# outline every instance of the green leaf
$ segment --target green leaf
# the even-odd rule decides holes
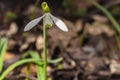
[[[37,76],[38,80],[44,80],[44,76],[43,71],[44,73],[43,68],[43,64],[42,66],[36,65]],[[40,56],[38,55],[40,54],[34,51],[30,51],[29,53],[32,58],[36,59],[41,60]]]
[[[62,61],[64,59],[60,57],[60,58],[55,59],[51,60],[48,60],[48,63],[57,63]]]
[[[0,80],[3,80],[7,75],[7,74],[15,68],[23,64],[32,62],[37,64],[42,65],[44,63],[40,60],[34,59],[23,59],[25,60],[21,60],[15,63],[10,66],[4,71],[0,77]]]
[[[7,39],[6,38],[2,38],[0,41],[0,74],[3,68],[4,58],[7,47]]]

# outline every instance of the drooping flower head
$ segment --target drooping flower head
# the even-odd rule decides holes
[[[42,18],[43,20],[43,26],[47,27],[51,27],[53,25],[53,21],[57,26],[57,27],[61,29],[62,30],[67,32],[68,30],[67,26],[65,25],[63,21],[54,16],[50,13],[50,9],[46,2],[43,2],[41,5],[42,9],[44,13],[44,15],[35,19],[31,21],[25,26],[24,31],[27,31],[31,29],[38,24],[41,20]]]

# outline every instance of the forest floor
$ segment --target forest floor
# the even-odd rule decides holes
[[[48,64],[47,69],[47,75],[54,80],[120,80],[120,48],[119,44],[116,39],[116,31],[114,27],[107,17],[99,10],[91,4],[81,2],[84,0],[75,0],[75,2],[70,2],[73,3],[70,8],[68,7],[64,7],[62,4],[64,0],[58,0],[58,2],[48,0],[48,3],[51,7],[51,13],[58,17],[65,22],[66,25],[68,26],[69,30],[68,32],[64,32],[59,29],[54,25],[50,28],[47,31],[47,43],[48,59],[55,59],[61,57],[64,59],[60,62],[55,64]],[[26,24],[32,19],[37,17],[42,16],[43,13],[41,9],[40,4],[42,1],[40,1],[38,5],[36,3],[35,5],[35,0],[24,0],[24,2],[21,0],[10,0],[12,1],[5,0],[1,0],[0,3],[0,37],[7,37],[8,39],[8,44],[7,51],[5,57],[4,69],[5,69],[10,65],[15,62],[19,60],[21,55],[25,52],[31,50],[33,50],[39,52],[42,57],[43,48],[42,23],[41,23],[28,32],[24,32],[23,30]],[[26,76],[26,71],[25,73],[27,66],[25,65],[20,65],[22,66],[18,67],[11,72],[7,77],[6,75],[6,80],[24,80]],[[34,64],[31,64],[30,69],[31,69],[29,79],[32,80],[37,80],[36,77],[36,70]],[[108,5],[112,3],[114,1],[112,0],[108,0],[109,4],[104,0],[95,0],[104,5]],[[120,3],[116,3],[115,5],[108,6],[108,10],[111,9],[118,8]],[[116,14],[114,13],[113,13],[118,22],[120,22],[120,18],[119,20],[120,15],[118,15],[116,10]],[[82,14],[78,13],[73,13],[79,8],[83,9]],[[87,11],[86,12],[83,10],[87,9]],[[38,6],[35,8],[36,4]],[[69,1],[71,0],[67,0],[65,1]],[[75,10],[73,9],[76,8]]]

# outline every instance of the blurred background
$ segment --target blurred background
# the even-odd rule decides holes
[[[46,1],[50,7],[51,9],[51,13],[65,22],[69,29],[69,32],[64,32],[59,29],[54,25],[49,29],[47,31],[47,43],[48,59],[55,59],[61,57],[64,59],[60,62],[55,64],[48,64],[47,69],[47,73],[48,77],[52,80],[120,80],[120,30],[120,25],[119,27],[120,21],[120,0],[87,0],[89,1],[83,0],[0,0],[0,38],[7,38],[8,40],[7,52],[5,54],[4,65],[4,69],[5,69],[10,65],[19,60],[20,56],[25,53],[24,52],[32,50],[37,51],[42,57],[43,49],[43,41],[42,30],[43,32],[42,22],[31,30],[27,32],[24,32],[23,30],[25,26],[30,20],[34,19],[43,15],[43,13],[41,9],[41,2]],[[18,67],[14,70],[7,76],[6,75],[6,80],[24,80],[25,78],[26,65],[20,65],[22,66]],[[31,80],[37,80],[36,77],[36,73],[35,66],[31,64],[30,69],[31,69],[30,73],[31,77],[28,78]],[[119,24],[118,25],[117,29],[115,24]],[[114,21],[112,18],[112,21],[110,17],[114,18]],[[108,15],[106,12],[107,9]]]

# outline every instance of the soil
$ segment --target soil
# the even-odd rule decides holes
[[[55,64],[48,64],[47,68],[47,72],[48,78],[52,78],[52,80],[120,80],[120,49],[119,44],[120,44],[116,39],[116,35],[117,33],[114,27],[108,18],[101,11],[91,4],[87,3],[83,0],[73,0],[75,1],[69,0],[46,0],[51,8],[51,13],[55,16],[59,18],[64,21],[67,26],[69,30],[68,32],[64,32],[59,29],[55,24],[51,28],[47,29],[47,43],[48,59],[55,59],[61,57],[64,59],[60,62]],[[4,70],[9,66],[15,62],[17,62],[24,53],[25,52],[30,50],[34,50],[40,53],[41,57],[42,56],[43,48],[43,38],[42,34],[43,31],[42,22],[31,30],[27,32],[24,32],[23,30],[26,24],[31,20],[35,18],[39,17],[43,15],[40,5],[43,0],[23,0],[25,1],[19,0],[1,0],[0,3],[0,37],[6,37],[8,40],[8,44],[7,51],[5,57]],[[16,68],[7,75],[5,80],[23,80],[27,77],[31,80],[37,80],[36,73],[35,65],[33,64],[30,65],[30,76],[26,76],[26,73],[27,63]],[[119,8],[120,1],[118,0],[115,1],[111,0],[95,0],[103,6],[105,6],[108,10],[112,11],[111,12],[118,22],[120,22],[120,19],[117,17],[120,17],[117,13],[117,11],[118,11],[119,14],[119,10],[113,11],[114,9]],[[81,11],[78,10],[80,9]]]

